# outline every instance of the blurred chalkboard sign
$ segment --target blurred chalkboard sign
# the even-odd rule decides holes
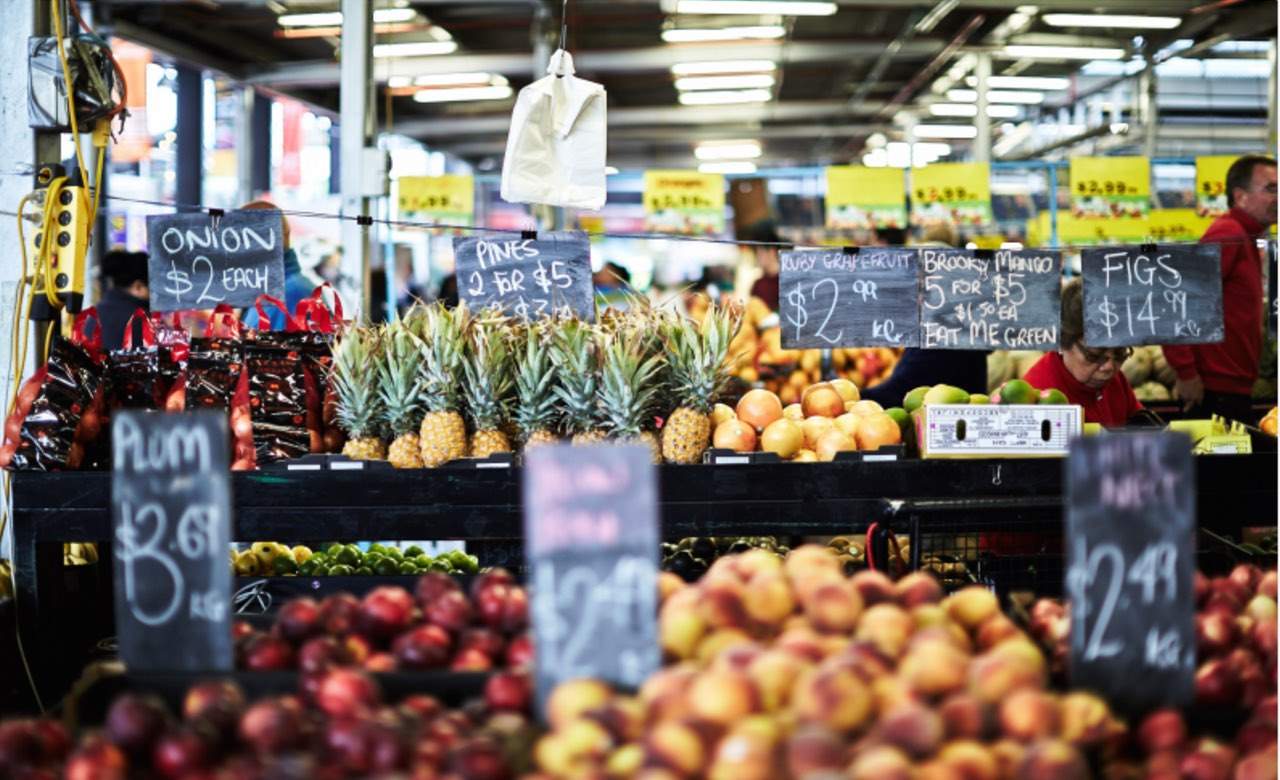
[[[940,248],[920,248],[922,280],[921,301],[921,347],[937,349],[988,349],[1043,350],[1056,348],[1060,324],[1060,292],[1061,256],[1059,252],[1039,250],[963,250]]]
[[[1215,343],[1224,339],[1220,246],[1215,244],[1174,245],[1156,245],[1089,248],[1082,251],[1082,265],[1085,323],[1085,343],[1091,347]]]
[[[847,250],[806,250],[781,253],[780,302],[783,347],[788,349],[874,346],[901,347],[919,346],[919,322],[917,253],[915,249],[887,247],[867,247]]]

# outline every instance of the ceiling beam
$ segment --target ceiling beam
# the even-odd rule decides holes
[[[186,63],[204,68],[238,80],[243,76],[244,67],[212,55],[199,48],[173,40],[153,30],[123,19],[113,19],[100,34],[114,35]]]
[[[760,140],[802,140],[814,138],[821,132],[839,136],[859,136],[890,129],[888,124],[848,124],[824,126],[806,124],[793,126],[730,126],[693,129],[685,128],[628,128],[609,132],[610,157],[614,150],[653,148],[689,148],[698,142],[746,138]],[[433,143],[432,148],[450,152],[462,156],[479,156],[503,153],[506,141],[501,135],[486,139],[468,138],[457,143]]]
[[[878,56],[886,48],[883,42],[841,41],[837,42],[802,42],[726,44],[720,43],[573,52],[575,68],[583,75],[666,71],[674,63],[736,59],[774,59],[781,65],[847,61],[853,58]],[[374,76],[381,82],[392,76],[419,76],[458,72],[487,72],[522,76],[529,71],[530,55],[526,52],[477,53],[374,61]],[[326,61],[293,63],[257,70],[248,75],[247,82],[256,85],[316,87],[338,84],[339,63]],[[917,40],[904,43],[895,55],[903,59],[924,59],[934,55],[944,47],[941,41]]]

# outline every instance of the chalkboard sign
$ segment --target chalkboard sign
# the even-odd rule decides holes
[[[1220,246],[1213,244],[1169,245],[1104,247],[1082,250],[1082,268],[1085,323],[1085,343],[1092,347],[1114,347],[1134,345],[1192,344],[1221,342],[1224,336]]]
[[[920,263],[923,276],[921,298],[921,344],[924,348],[1042,350],[1056,348],[1059,336],[1061,256],[1059,252],[1036,250],[967,250],[920,248]]]
[[[493,234],[454,238],[454,249],[460,298],[475,310],[499,305],[506,313],[525,319],[547,316],[560,312],[570,312],[588,321],[595,320],[589,237],[582,230],[535,234]]]
[[[1196,655],[1193,584],[1195,511],[1195,478],[1189,441],[1181,434],[1158,432],[1075,438],[1067,462],[1067,558],[1066,589],[1072,604],[1071,663],[1072,687],[1095,690],[1127,710],[1189,703],[1192,697]]]
[[[285,290],[283,220],[279,211],[267,210],[229,211],[220,218],[201,213],[189,214],[153,215],[147,217],[149,264],[150,307],[154,311],[212,309],[222,302],[237,308],[251,306],[262,293],[283,299]]]
[[[525,555],[530,567],[537,690],[540,705],[558,682],[588,676],[628,687],[637,686],[659,667],[661,659],[656,627],[658,551],[655,473],[648,448],[630,445],[548,446],[531,449],[526,455],[523,484]]]
[[[782,345],[789,349],[870,346],[905,347],[919,345],[919,322],[917,252],[913,249],[878,247],[844,250],[797,251],[781,253],[780,308],[782,312]]]
[[[121,656],[130,670],[230,670],[233,660],[229,613],[231,574],[228,562],[230,515],[227,415],[211,411],[172,413],[121,411],[112,416],[115,617]]]

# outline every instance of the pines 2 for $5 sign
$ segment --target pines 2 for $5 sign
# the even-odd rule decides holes
[[[568,231],[535,234],[492,234],[455,238],[453,243],[460,296],[473,310],[498,306],[506,313],[525,319],[549,316],[561,312],[570,312],[588,321],[593,321],[595,314],[590,262],[590,244],[586,232]]]

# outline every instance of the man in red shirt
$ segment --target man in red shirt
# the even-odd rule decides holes
[[[1186,346],[1163,346],[1164,356],[1177,373],[1176,394],[1193,417],[1206,417],[1213,414],[1252,423],[1250,399],[1252,387],[1257,378],[1262,345],[1263,301],[1262,261],[1256,241],[1277,219],[1277,161],[1263,156],[1247,155],[1234,162],[1227,172],[1225,184],[1230,211],[1214,221],[1201,239],[1202,243],[1220,243],[1225,338],[1221,343]]]

